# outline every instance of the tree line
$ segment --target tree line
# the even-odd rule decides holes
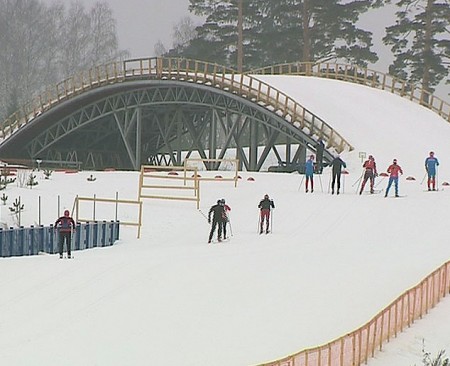
[[[393,2],[398,7],[395,23],[385,29],[384,44],[390,46],[394,60],[389,68],[389,74],[411,82],[421,84],[426,91],[433,92],[435,86],[442,82],[449,83],[450,47],[450,0],[189,0],[189,11],[202,19],[203,23],[197,26],[189,16],[182,19],[173,28],[173,45],[168,51],[160,41],[155,46],[155,55],[193,58],[216,63],[243,71],[265,66],[293,62],[338,62],[349,63],[364,67],[378,60],[378,55],[373,49],[372,33],[357,25],[361,16]],[[107,2],[99,2],[87,10],[80,1],[76,0],[68,4],[60,0],[48,6],[39,0],[0,0],[0,121],[4,119],[49,86],[96,65],[123,59],[129,56],[127,51],[119,49],[115,17]]]
[[[174,45],[168,51],[160,41],[155,46],[155,54],[171,56],[181,56],[218,63],[242,71],[280,63],[303,62],[340,62],[354,64],[363,67],[378,60],[378,55],[373,49],[372,33],[356,25],[362,15],[389,4],[395,4],[397,8],[395,23],[385,29],[384,44],[390,47],[394,60],[389,69],[389,74],[408,81],[421,84],[426,91],[433,92],[435,86],[442,82],[449,83],[450,39],[450,0],[245,0],[189,0],[189,11],[204,20],[202,24],[196,27],[190,18],[183,18],[174,28]]]
[[[60,81],[83,70],[87,70],[96,65],[124,58],[128,56],[126,51],[119,50],[116,25],[112,10],[106,2],[98,2],[91,9],[86,9],[81,2],[74,1],[69,4],[60,0],[49,6],[38,0],[0,0],[0,121],[4,120],[36,95],[44,91],[46,86],[54,85]]]

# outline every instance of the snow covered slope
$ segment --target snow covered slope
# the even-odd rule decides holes
[[[424,160],[431,148],[441,161],[439,181],[450,180],[450,131],[447,123],[424,108],[390,94],[351,84],[321,79],[265,77],[298,100],[335,127],[356,146],[356,151],[345,156],[350,174],[345,177],[344,193],[338,196],[328,194],[329,170],[315,180],[315,192],[306,194],[298,174],[243,173],[237,189],[229,182],[202,182],[200,213],[192,202],[145,200],[143,236],[137,241],[135,228],[122,228],[120,242],[113,247],[76,252],[74,260],[60,260],[55,256],[44,256],[0,259],[0,359],[4,365],[106,365],[184,365],[246,366],[272,360],[303,349],[325,343],[360,326],[404,291],[411,287],[450,258],[447,216],[450,199],[450,188],[428,194],[421,183]],[[55,171],[49,181],[39,176],[39,184],[31,190],[14,185],[7,188],[8,204],[1,207],[2,220],[10,222],[8,206],[20,195],[26,207],[23,217],[24,225],[36,223],[38,197],[42,202],[42,223],[49,224],[56,220],[59,194],[61,210],[71,209],[75,195],[113,198],[116,192],[124,199],[137,197],[138,172],[81,172],[74,175]],[[369,365],[410,366],[421,361],[421,338],[425,337],[428,350],[450,349],[448,329],[435,325],[450,323],[450,303],[448,297],[426,317],[390,343]],[[381,172],[396,157],[407,175],[416,175],[417,181],[400,180],[401,199],[383,198],[382,194],[357,196],[355,183],[362,172],[358,151],[374,154]],[[206,245],[209,227],[203,215],[221,197],[231,206],[232,239],[219,245]],[[258,213],[257,204],[266,192],[275,200],[272,235],[257,235]],[[136,209],[121,206],[118,217],[123,220],[136,217]],[[377,189],[384,189],[387,183],[379,178]],[[97,178],[95,182],[86,181],[91,174]]]

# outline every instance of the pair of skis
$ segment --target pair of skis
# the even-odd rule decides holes
[[[64,256],[60,256],[59,259],[74,259],[74,256],[72,255],[70,256],[66,255]]]
[[[218,244],[225,243],[230,241],[230,237],[225,238],[227,239],[223,239],[219,240],[217,239],[213,239],[207,244]]]

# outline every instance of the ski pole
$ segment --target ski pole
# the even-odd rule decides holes
[[[343,174],[343,178],[342,191],[343,195],[345,192],[345,178],[346,174]],[[339,178],[340,180],[340,177]]]
[[[259,211],[258,216],[258,220],[257,233],[260,233],[261,218],[261,214]]]
[[[438,191],[439,189],[439,182],[438,173],[438,169],[436,169],[436,185]]]
[[[270,218],[271,222],[270,227],[270,231],[268,232],[273,233],[273,216],[274,210],[273,208],[270,212]]]
[[[357,182],[358,182],[358,184],[356,192],[357,194],[359,190],[360,192],[360,187],[362,188],[363,177],[365,173],[365,171],[363,168],[363,172]]]
[[[361,180],[364,174],[364,171],[360,176],[352,185],[353,188],[357,183],[359,186],[359,183]]]
[[[331,185],[332,175],[332,171],[330,171],[329,179],[328,184],[328,188],[327,193],[330,193]]]
[[[67,246],[68,258],[73,258],[72,249],[72,244],[74,237],[74,232],[75,231],[71,230],[70,237],[68,240]],[[70,257],[69,254],[69,253],[71,253]]]
[[[436,190],[439,190],[439,186],[438,181],[439,181],[438,176],[438,166],[436,166],[436,171],[435,182],[435,186]]]
[[[379,186],[378,185],[384,181],[385,179],[384,175],[381,179],[382,180],[378,180],[380,181],[374,186],[375,188]]]
[[[231,224],[231,220],[228,214],[227,217],[227,222],[229,225],[230,231],[230,235],[233,236],[232,226]]]
[[[428,173],[429,172],[425,172],[425,173],[422,180],[420,184],[422,185],[423,184]]]
[[[298,190],[299,192],[302,185],[305,178],[305,175],[302,175],[302,178],[298,188]]]
[[[321,175],[319,175],[319,180],[321,188],[321,192],[323,193],[324,192],[323,189],[321,177]]]
[[[204,218],[208,221],[208,217],[201,211],[203,210],[198,209],[198,210]]]

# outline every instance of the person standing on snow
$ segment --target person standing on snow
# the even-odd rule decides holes
[[[224,215],[222,223],[223,240],[227,238],[227,230],[226,230],[229,219],[228,212],[232,211],[231,210],[231,207],[225,203],[225,199],[221,199],[221,205],[223,206],[224,210]]]
[[[399,174],[403,174],[403,172],[401,168],[397,163],[397,159],[393,159],[393,164],[392,164],[388,167],[387,172],[390,174],[388,184],[385,195],[386,198],[388,196],[389,190],[393,182],[394,182],[395,188],[395,197],[399,197],[398,192],[398,184]]]
[[[314,187],[313,179],[314,171],[314,155],[310,155],[309,159],[306,161],[305,166],[305,174],[306,180],[305,185],[306,189],[306,193],[308,193],[309,189],[308,190],[309,181],[311,184],[311,193],[313,193]]]
[[[209,236],[208,243],[212,243],[211,242],[217,225],[218,227],[218,241],[221,242],[222,238],[222,232],[223,224],[225,213],[224,207],[221,203],[221,200],[218,200],[216,205],[213,205],[210,209],[208,215],[208,223],[211,224],[211,215],[213,215],[212,224]]]
[[[365,169],[362,184],[359,193],[361,195],[364,189],[367,180],[370,180],[370,193],[373,194],[374,192],[374,181],[376,176],[378,176],[375,159],[372,155],[369,155],[368,160],[364,161],[363,168]]]
[[[66,243],[67,251],[68,258],[71,258],[71,239],[72,231],[75,231],[76,226],[75,222],[71,216],[70,218],[70,214],[69,210],[64,210],[64,216],[59,217],[56,221],[54,225],[55,229],[59,231],[59,252],[60,258],[63,258],[63,252],[64,242]]]
[[[316,173],[321,174],[323,170],[323,157],[324,149],[325,145],[321,138],[319,139],[315,147],[316,149]]]
[[[335,184],[337,181],[337,190],[336,192],[338,196],[340,192],[340,184],[342,168],[346,168],[346,163],[341,159],[339,154],[331,161],[332,162],[328,165],[332,167],[332,192],[330,193],[334,194],[335,190]]]
[[[264,220],[266,223],[266,234],[270,233],[269,232],[269,222],[271,209],[274,209],[275,207],[273,200],[270,199],[268,194],[266,194],[263,199],[262,199],[258,205],[258,208],[260,208],[260,234],[264,233],[263,232]]]
[[[428,191],[432,191],[431,190],[435,191],[436,189],[436,176],[437,166],[439,166],[439,162],[437,158],[434,156],[434,152],[430,151],[429,155],[425,160],[425,167],[428,177],[427,183]]]

